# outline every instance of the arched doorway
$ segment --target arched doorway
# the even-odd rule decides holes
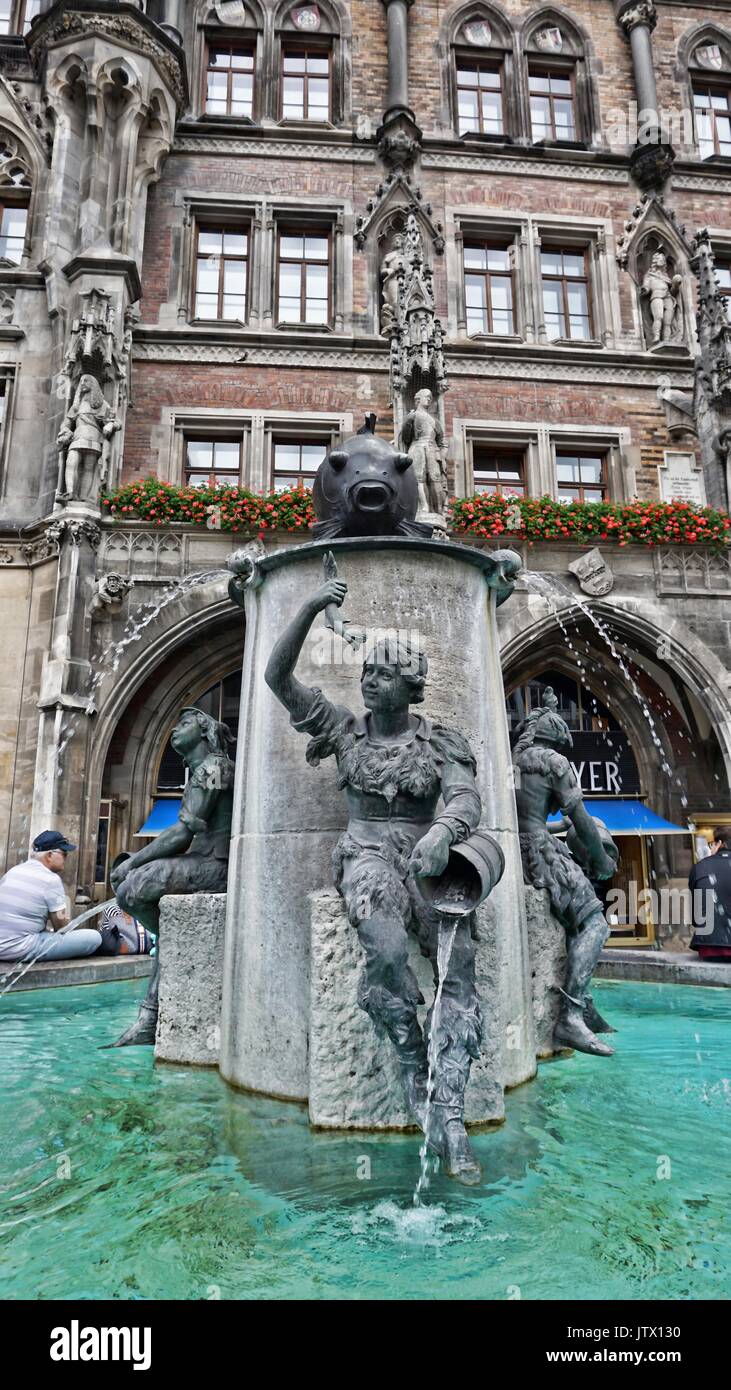
[[[197,706],[228,723],[237,737],[243,641],[239,624],[232,631],[230,621],[212,621],[206,630],[205,644],[195,635],[169,652],[132,693],[111,734],[103,767],[95,854],[87,872],[92,882],[92,895],[99,900],[108,892],[109,865],[122,849],[133,851],[149,841],[143,829],[157,804],[167,802],[174,820],[185,779],[185,768],[170,746],[170,738],[182,707]]]
[[[627,911],[609,912],[612,945],[645,945],[658,938],[684,944],[691,934],[684,893],[693,859],[706,848],[694,831],[695,825],[731,811],[723,753],[708,708],[663,656],[659,640],[650,651],[640,630],[629,640],[614,627],[612,637],[619,662],[584,615],[576,611],[562,617],[565,633],[555,621],[540,621],[540,633],[525,631],[504,649],[504,672],[509,721],[513,728],[540,701],[546,685],[554,688],[574,742],[571,760],[590,809],[608,824],[620,848],[620,864],[611,888],[621,890]]]

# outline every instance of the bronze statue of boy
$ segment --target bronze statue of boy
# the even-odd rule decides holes
[[[342,605],[348,586],[334,577],[305,602],[273,649],[264,675],[269,686],[289,712],[293,728],[312,736],[305,755],[312,766],[334,755],[350,818],[333,854],[335,881],[365,953],[365,970],[359,985],[359,1004],[396,1049],[409,1108],[423,1130],[426,1122],[428,1018],[425,1038],[416,1013],[423,999],[407,959],[409,930],[415,934],[437,977],[437,952],[440,931],[455,924],[422,898],[416,877],[440,875],[446,867],[452,845],[467,839],[480,823],[481,807],[472,752],[464,736],[412,712],[409,706],[423,701],[427,657],[406,647],[394,634],[377,640],[365,657],[360,680],[366,715],[332,704],[319,689],[305,687],[293,672],[314,617],[330,605]],[[432,1040],[436,1062],[427,1138],[451,1175],[468,1184],[478,1181],[481,1173],[464,1128],[464,1094],[472,1060],[480,1056],[481,1020],[475,985],[474,918],[468,914],[459,919],[443,990],[437,1038]]]
[[[176,822],[113,870],[110,878],[120,907],[136,918],[157,937],[159,930],[159,903],[163,895],[203,892],[221,893],[226,891],[233,802],[234,765],[226,750],[234,740],[228,727],[193,706],[183,709],[170,741],[191,772],[183,793],[180,811]],[[136,1021],[112,1046],[154,1044],[158,1011],[159,945],[153,971]]]
[[[557,712],[557,700],[552,688],[546,687],[541,708],[531,712],[519,727],[513,754],[517,811],[524,880],[535,888],[548,890],[553,912],[567,931],[567,964],[559,1019],[554,1035],[555,1044],[598,1055],[611,1055],[614,1050],[594,1035],[598,1031],[613,1031],[596,1011],[587,990],[600,953],[609,932],[603,909],[586,872],[599,881],[614,874],[619,851],[607,832],[591,816],[585,807],[579,783],[564,752],[573,746],[569,727]],[[569,819],[550,829],[546,826],[547,816],[559,810]],[[557,839],[557,832],[569,828],[567,844]]]

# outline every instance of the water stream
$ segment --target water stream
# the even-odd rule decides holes
[[[424,1136],[420,1149],[420,1174],[413,1195],[413,1207],[422,1206],[422,1194],[429,1188],[430,1168],[429,1141],[435,1085],[436,1069],[439,1053],[441,1002],[457,928],[457,922],[439,930],[437,953],[437,969],[438,979],[432,1011],[429,1035],[428,1056],[427,1093],[424,1121]]]

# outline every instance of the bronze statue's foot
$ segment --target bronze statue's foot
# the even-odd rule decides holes
[[[587,1026],[582,1015],[577,1008],[572,1010],[560,1018],[554,1033],[554,1045],[571,1048],[594,1055],[605,1056],[613,1055],[614,1049],[599,1040]]]
[[[587,995],[584,1002],[583,1015],[584,1021],[592,1033],[614,1033],[618,1030],[607,1022],[595,1007],[592,996]]]
[[[406,1100],[411,1113],[419,1127],[423,1130],[425,1123],[427,1091],[427,1080],[425,1067],[413,1068],[405,1065],[402,1069],[402,1078]]]
[[[143,1004],[136,1020],[119,1038],[116,1042],[104,1046],[108,1048],[115,1048],[133,1045],[154,1045],[156,1036],[157,1010]]]
[[[442,1161],[445,1173],[464,1185],[476,1185],[481,1181],[482,1171],[472,1149],[462,1120],[459,1114],[454,1113],[443,1115],[439,1113],[441,1107],[435,1106],[431,1111],[428,1141],[429,1147],[435,1151]]]

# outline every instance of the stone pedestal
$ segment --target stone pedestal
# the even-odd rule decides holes
[[[306,737],[293,731],[285,711],[264,683],[264,671],[270,650],[305,598],[323,585],[323,553],[332,550],[349,591],[341,615],[361,627],[419,633],[430,662],[422,713],[467,735],[477,759],[477,782],[483,801],[482,827],[498,839],[506,858],[505,875],[489,899],[497,924],[493,978],[500,1002],[499,1013],[510,1047],[504,1050],[504,1085],[514,1085],[534,1074],[535,1060],[522,881],[496,620],[496,565],[488,553],[452,542],[383,537],[318,542],[270,554],[256,563],[245,597],[247,630],[243,674],[233,827],[228,896],[220,1068],[223,1076],[236,1085],[282,1098],[308,1100],[310,1077],[310,906],[307,898],[332,882],[331,853],[346,822],[345,796],[338,788],[334,758],[313,769],[305,761]],[[362,650],[355,653],[329,631],[321,614],[315,621],[298,663],[297,678],[306,685],[320,687],[333,702],[360,713]],[[330,1101],[317,1101],[317,1114],[327,1114]]]
[[[309,1114],[312,1125],[320,1128],[397,1129],[414,1125],[405,1105],[397,1060],[388,1038],[379,1039],[370,1017],[357,1005],[357,985],[365,959],[356,931],[349,922],[342,899],[334,888],[311,895],[311,988],[309,1070]],[[508,1044],[501,1014],[497,975],[496,920],[488,902],[479,909],[476,972],[479,1000],[483,1018],[483,1043],[480,1061],[473,1064],[465,1102],[465,1121],[472,1125],[500,1122],[504,1117],[505,1054]],[[431,966],[412,939],[408,959],[427,1003],[419,1010],[422,1024],[433,998],[434,990]]]
[[[553,1036],[558,1018],[561,997],[558,989],[564,985],[566,961],[566,948],[565,929],[552,914],[548,891],[540,890],[525,885],[525,896],[532,989],[533,1015],[535,1031],[536,1055],[541,1059],[566,1049],[554,1048]]]
[[[158,1023],[155,1050],[156,1060],[199,1065],[216,1066],[219,1058],[223,959],[226,901],[226,894],[198,894],[163,896],[160,906],[161,943]]]

